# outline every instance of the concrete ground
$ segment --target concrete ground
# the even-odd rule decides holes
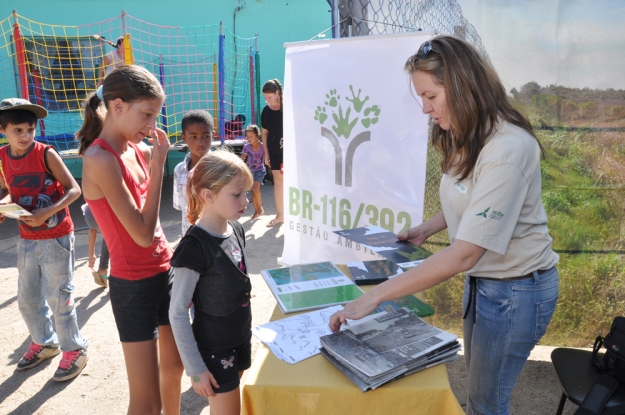
[[[31,340],[17,308],[16,295],[17,288],[16,249],[18,234],[16,221],[8,219],[0,227],[0,318],[1,324],[0,339],[5,346],[0,354],[0,414],[20,415],[25,414],[124,414],[127,408],[128,392],[123,356],[109,301],[108,290],[95,286],[87,262],[87,230],[80,208],[82,199],[71,205],[71,213],[76,229],[76,250],[75,296],[79,325],[83,334],[89,341],[89,363],[79,377],[70,382],[58,383],[50,379],[59,362],[58,356],[26,372],[18,372],[13,369]],[[253,325],[267,323],[275,305],[275,301],[260,276],[260,270],[277,267],[276,259],[281,256],[284,241],[282,228],[269,228],[265,227],[275,212],[272,185],[264,185],[262,191],[266,215],[255,221],[249,221],[253,210],[251,204],[241,221],[247,233],[248,264],[253,286]],[[511,414],[551,415],[556,411],[561,391],[549,359],[552,347],[538,346],[525,367],[513,392]],[[164,183],[160,218],[169,242],[173,247],[179,242],[181,213],[172,208],[172,181],[169,177]],[[196,395],[190,385],[189,379],[185,375],[182,387],[182,415],[209,414],[207,400]],[[452,388],[461,405],[465,408],[467,376],[463,358],[447,366]],[[569,415],[574,412],[575,406],[568,402],[564,413]],[[253,353],[258,349],[258,342],[254,338]],[[100,253],[98,242],[95,252]]]

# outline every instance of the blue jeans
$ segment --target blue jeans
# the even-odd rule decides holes
[[[20,312],[28,328],[33,342],[42,345],[52,345],[59,344],[63,351],[71,351],[87,347],[87,340],[82,337],[78,327],[73,297],[74,287],[73,283],[74,265],[74,235],[72,233],[65,236],[54,239],[33,240],[19,239],[17,248],[18,254],[18,292],[17,299]],[[52,326],[51,315],[54,315],[56,334]]]
[[[523,367],[533,348],[544,334],[556,307],[558,296],[558,270],[554,267],[548,270],[533,273],[533,278],[517,280],[490,280],[477,278],[475,305],[477,309],[469,311],[463,324],[465,357],[468,374],[468,397],[466,415],[508,415],[511,392]],[[469,277],[466,277],[463,304],[465,311],[469,300]]]

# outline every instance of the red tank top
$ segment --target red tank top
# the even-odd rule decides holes
[[[0,148],[0,172],[9,190],[12,201],[30,212],[36,209],[50,206],[64,195],[64,188],[48,170],[45,160],[46,151],[56,151],[51,147],[35,141],[27,153],[17,159],[9,155],[9,145]],[[58,238],[71,233],[74,229],[68,206],[53,215],[41,225],[37,227],[29,226],[18,220],[20,235],[21,239],[37,240]]]
[[[85,198],[102,233],[110,253],[111,269],[111,275],[118,278],[129,280],[138,280],[150,277],[169,269],[172,251],[167,241],[158,219],[154,238],[150,247],[144,248],[136,244],[113,212],[105,197],[97,200],[89,200]],[[98,145],[115,156],[122,170],[123,179],[137,206],[141,209],[145,202],[149,181],[148,167],[141,151],[136,145],[128,143],[134,150],[138,161],[146,176],[144,183],[138,184],[119,156],[105,140],[99,138],[94,141],[93,145]]]

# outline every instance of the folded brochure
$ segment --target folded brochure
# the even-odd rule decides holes
[[[32,214],[20,206],[14,203],[9,204],[0,205],[0,213],[10,218],[18,219],[22,216],[31,216]]]
[[[404,269],[407,269],[415,266],[431,255],[431,252],[415,244],[405,241],[399,241],[396,234],[378,226],[369,225],[368,226],[346,230],[334,231],[334,233],[368,248],[372,251],[392,261]]]
[[[378,284],[403,273],[403,270],[395,263],[389,260],[373,260],[369,261],[361,261],[349,262],[346,264],[354,282],[358,285],[369,285]]]
[[[323,308],[328,306],[345,304],[361,296],[363,292],[353,281],[330,262],[321,262],[319,263],[303,264],[287,267],[261,271],[261,274],[275,298],[283,313],[288,313]]]

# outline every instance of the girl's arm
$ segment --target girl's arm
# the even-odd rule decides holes
[[[264,151],[264,160],[265,164],[271,167],[269,156],[269,154],[267,144],[268,130],[264,128],[262,128],[261,137],[262,135],[262,143]]]
[[[461,240],[455,240],[452,244],[428,258],[417,266],[377,286],[359,298],[347,304],[344,309],[334,314],[331,318],[329,325],[332,330],[336,332],[340,329],[341,324],[346,324],[347,319],[357,320],[373,312],[379,304],[385,301],[422,291],[438,284],[457,274],[471,269],[485,253],[486,249],[477,245]]]
[[[30,226],[35,227],[42,225],[46,220],[56,213],[68,206],[81,196],[81,189],[63,162],[59,154],[54,149],[48,149],[45,153],[45,161],[50,173],[64,187],[64,194],[54,203],[50,206],[43,208],[36,209],[31,212],[33,216],[25,216],[20,218],[24,223]]]
[[[95,265],[96,258],[95,253],[95,246],[97,234],[97,230],[93,229],[89,229],[88,244],[88,264],[89,268],[93,268]]]
[[[99,73],[98,76],[99,80],[97,86],[98,88],[101,84],[102,85],[105,75],[105,68],[111,64],[111,59],[110,59],[108,54],[103,58],[102,65],[99,69]]]
[[[199,277],[199,273],[190,269],[174,267],[174,280],[171,295],[169,314],[170,322],[178,350],[187,374],[191,377],[194,390],[201,396],[214,396],[213,387],[219,387],[213,376],[208,370],[200,354],[192,329],[189,317],[189,309]]]
[[[135,243],[142,247],[149,247],[153,241],[159,214],[164,165],[169,147],[169,141],[164,132],[157,129],[152,150],[152,156],[149,162],[150,178],[145,202],[142,209],[137,206],[123,179],[121,168],[114,155],[98,146],[93,146],[88,149],[83,158],[83,186],[85,190],[85,197],[92,200],[96,200],[105,197],[111,208]]]

